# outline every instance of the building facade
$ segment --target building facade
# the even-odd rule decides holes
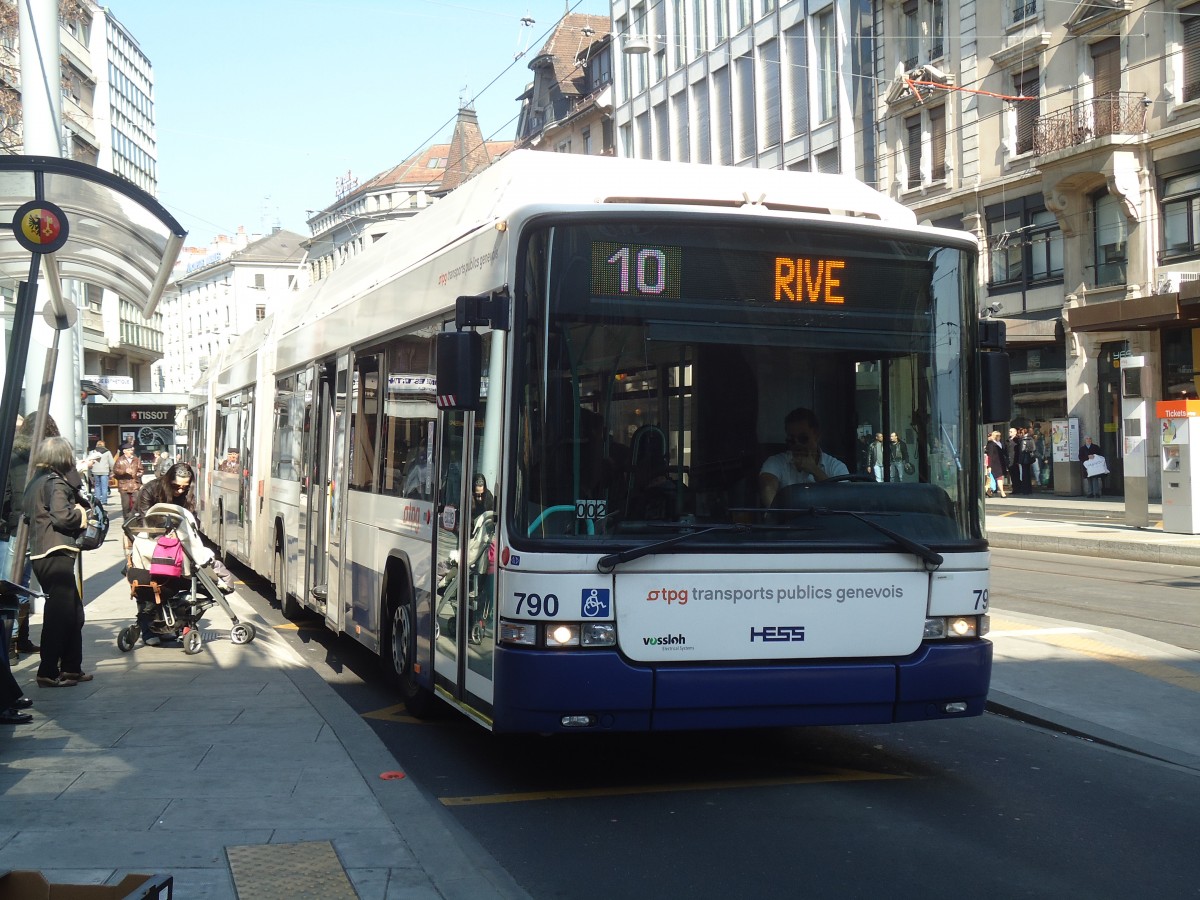
[[[936,0],[882,0],[874,5],[876,33],[898,37],[877,43],[876,76],[880,83],[880,177],[886,190],[933,224],[966,228],[981,240],[982,313],[1006,320],[1013,371],[1014,420],[1045,423],[1056,417],[1073,417],[1101,446],[1112,473],[1105,481],[1108,493],[1121,494],[1125,449],[1144,439],[1151,497],[1160,490],[1156,427],[1143,435],[1127,433],[1121,405],[1121,360],[1136,356],[1145,361],[1148,400],[1195,398],[1198,385],[1193,350],[1197,318],[1189,287],[1200,267],[1200,2],[1125,0],[966,2],[955,6]],[[1079,473],[1076,465],[1056,491],[1075,493]]]
[[[164,340],[164,357],[155,367],[155,377],[161,390],[185,395],[208,368],[209,360],[238,336],[272,314],[294,292],[306,286],[304,236],[282,229],[250,241],[230,254],[217,251],[188,261],[165,290],[161,306]]]
[[[616,96],[615,112],[618,156],[849,174],[876,185],[875,84],[872,75],[873,20],[870,3],[863,0],[794,0],[788,3],[775,0],[613,0]]]

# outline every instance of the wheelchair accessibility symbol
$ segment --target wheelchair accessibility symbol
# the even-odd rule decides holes
[[[610,589],[584,589],[582,593],[581,608],[581,618],[592,618],[607,617],[611,615]]]

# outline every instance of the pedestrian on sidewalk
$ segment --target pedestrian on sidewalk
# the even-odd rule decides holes
[[[93,481],[93,489],[96,497],[102,505],[107,505],[109,494],[109,484],[114,462],[113,456],[102,439],[97,441],[94,448],[95,460],[91,470]]]
[[[1103,491],[1103,476],[1107,471],[1106,462],[1098,445],[1094,444],[1090,436],[1085,436],[1079,452],[1079,458],[1084,470],[1085,497],[1094,498],[1101,498]],[[1089,460],[1091,464],[1089,469]]]
[[[11,453],[8,481],[4,487],[3,512],[5,537],[0,541],[0,576],[23,587],[29,587],[32,571],[26,552],[28,547],[15,548],[11,539],[15,534],[21,519],[25,514],[25,490],[29,481],[29,468],[34,433],[39,413],[35,410],[23,418],[18,426]],[[29,654],[40,652],[40,646],[32,641],[30,630],[30,602],[25,598],[21,603],[14,649],[16,653]],[[46,414],[43,427],[43,438],[60,436],[54,417]],[[19,554],[23,561],[20,571],[13,573],[14,558]]]
[[[985,449],[988,471],[988,496],[997,495],[1002,498],[1007,496],[1004,491],[1004,483],[1007,467],[1004,448],[1000,441],[1000,432],[997,430],[990,433]]]
[[[11,670],[8,652],[8,643],[7,636],[10,632],[12,622],[7,618],[0,615],[0,625],[4,630],[6,640],[0,641],[0,724],[26,724],[32,720],[32,715],[24,711],[33,705],[31,700],[25,697]]]
[[[131,512],[134,499],[142,486],[143,463],[134,453],[134,446],[132,442],[127,442],[121,445],[119,458],[115,462],[113,468],[113,475],[116,480],[122,503],[122,518],[128,518]]]
[[[93,679],[82,670],[84,610],[75,571],[79,552],[74,539],[86,529],[88,510],[77,501],[82,485],[71,444],[61,437],[52,437],[43,441],[30,460],[35,476],[26,489],[24,500],[26,513],[30,521],[30,557],[36,577],[47,597],[42,626],[41,661],[36,675],[39,687],[65,687]]]

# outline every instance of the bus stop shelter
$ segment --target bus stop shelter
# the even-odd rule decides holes
[[[7,482],[23,374],[26,369],[40,276],[48,293],[42,314],[55,333],[38,406],[44,417],[53,383],[59,332],[73,326],[79,312],[61,290],[64,278],[106,287],[136,306],[147,319],[155,312],[187,233],[152,195],[118,176],[84,163],[54,157],[0,156],[0,275],[18,285],[0,405],[0,487]],[[45,430],[42,422],[35,426],[35,442]]]

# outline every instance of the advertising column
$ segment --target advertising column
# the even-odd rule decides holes
[[[1077,496],[1082,490],[1082,469],[1078,460],[1080,441],[1079,419],[1075,417],[1051,420],[1051,441],[1053,465],[1054,491],[1056,495]]]

